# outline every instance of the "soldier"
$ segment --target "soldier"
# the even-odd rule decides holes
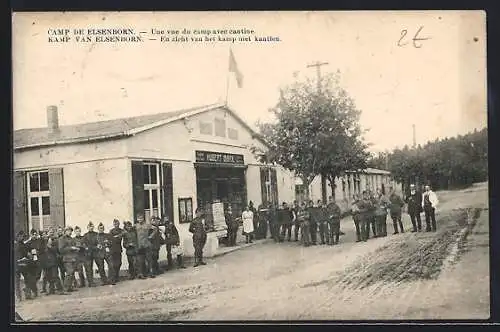
[[[113,265],[111,264],[110,249],[111,245],[109,235],[105,233],[105,228],[101,221],[98,226],[98,230],[96,238],[97,245],[96,246],[96,254],[95,256],[96,264],[98,267],[98,272],[100,276],[102,285],[109,285],[110,281],[107,276],[104,267],[104,261],[108,266],[108,275],[112,275],[114,271],[113,270]],[[113,282],[110,283],[114,284]]]
[[[53,229],[47,233],[47,239],[45,243],[46,247],[44,254],[43,265],[44,281],[45,285],[42,286],[45,287],[47,282],[49,284],[49,288],[48,295],[54,294],[57,289],[57,294],[62,295],[68,294],[63,291],[62,283],[59,278],[58,273],[58,245],[57,241],[54,236],[54,231]]]
[[[43,252],[44,248],[43,241],[39,232],[35,229],[30,230],[30,237],[25,243],[33,258],[32,268],[34,269],[37,283],[41,279],[42,271],[40,264],[40,254],[43,258]]]
[[[386,225],[387,215],[387,209],[391,203],[386,196],[382,193],[381,189],[377,189],[376,206],[375,214],[376,222],[376,230],[378,237],[382,237],[387,235]]]
[[[260,238],[258,232],[258,224],[257,211],[252,201],[250,201],[248,207],[251,212],[253,217],[252,216],[253,230],[254,230],[252,234],[250,236],[250,240],[254,239],[258,239]]]
[[[314,214],[310,213],[310,232],[311,244],[313,245],[317,245],[317,236],[318,226],[317,222],[316,217]],[[310,200],[309,203],[308,210],[311,209],[315,207],[314,204],[313,200]]]
[[[421,231],[421,219],[420,215],[423,209],[422,206],[422,196],[416,189],[415,184],[410,184],[410,195],[406,199],[408,213],[410,216],[413,228],[412,231],[413,232]],[[401,233],[405,232],[401,226]]]
[[[285,238],[289,242],[291,241],[292,225],[292,224],[294,217],[292,210],[289,207],[286,202],[282,202],[282,208],[284,215],[285,220],[282,224],[281,236],[284,240]]]
[[[159,275],[160,273],[158,259],[159,261],[159,252],[163,244],[165,244],[165,241],[163,237],[159,228],[159,223],[160,219],[157,217],[153,217],[151,221],[151,227],[149,231],[149,239],[151,243],[151,273],[154,275]]]
[[[81,288],[85,287],[85,282],[84,265],[86,260],[86,256],[87,250],[84,237],[81,235],[81,231],[80,227],[76,226],[74,230],[75,234],[74,241],[75,239],[75,246],[79,248],[76,264],[76,273],[78,274],[79,284],[78,286]],[[86,270],[87,274],[90,273]],[[75,282],[76,285],[76,279]]]
[[[359,215],[360,219],[359,219],[361,238],[362,241],[366,242],[369,237],[369,229],[372,216],[373,205],[371,200],[367,191],[363,191],[363,196],[361,200],[356,204],[359,209]]]
[[[436,231],[436,227],[435,210],[439,202],[437,196],[431,189],[429,185],[426,185],[424,194],[422,196],[422,207],[424,211],[425,215],[426,227],[426,231]],[[432,221],[432,226],[431,224]]]
[[[390,215],[393,222],[394,231],[394,235],[399,233],[398,228],[398,222],[402,233],[403,232],[404,232],[401,218],[402,208],[404,206],[404,202],[402,198],[398,195],[397,195],[395,191],[391,186],[390,190],[390,194],[389,198],[390,204]]]
[[[149,276],[151,278],[155,278],[155,276],[152,272],[152,253],[151,242],[149,236],[149,232],[151,228],[151,225],[147,224],[145,220],[143,215],[138,215],[137,218],[136,230],[138,243],[137,257],[138,261],[139,273],[138,278],[143,279]]]
[[[138,269],[137,262],[137,234],[135,229],[130,221],[124,221],[124,229],[125,231],[123,237],[123,246],[126,250],[127,259],[128,263],[128,267],[129,279],[132,280],[136,278]]]
[[[76,268],[76,264],[78,257],[78,253],[81,249],[75,245],[75,240],[71,236],[73,232],[73,228],[69,226],[65,228],[64,235],[58,239],[58,246],[59,252],[62,256],[65,271],[64,288],[66,292],[72,292],[77,290],[73,288],[74,282],[74,277]]]
[[[111,242],[110,251],[110,261],[113,267],[112,269],[113,273],[109,275],[110,280],[115,283],[119,282],[119,273],[121,268],[122,262],[122,242],[123,238],[124,230],[120,228],[120,221],[117,219],[113,219],[113,228],[109,232],[110,244]]]
[[[356,242],[360,242],[361,240],[360,227],[360,217],[358,205],[360,199],[358,194],[354,194],[353,197],[353,201],[351,206],[351,210],[353,221],[355,225],[356,237]]]
[[[60,278],[63,282],[65,279],[65,274],[64,265],[62,257],[62,256],[59,252],[58,257],[58,266],[60,277]],[[56,234],[57,240],[63,236],[64,236],[64,228],[61,226],[59,226],[56,231]]]
[[[203,248],[206,243],[207,238],[205,222],[204,213],[200,208],[196,208],[196,215],[190,225],[189,230],[193,235],[193,244],[195,252],[195,262],[194,267],[201,265],[207,265],[203,260]],[[246,219],[248,224],[249,222],[252,227],[253,225],[251,217],[250,219]],[[245,211],[249,211],[248,206]],[[248,234],[247,236],[247,242],[248,240]]]
[[[326,206],[319,200],[318,201],[318,205],[319,209],[318,216],[318,221],[320,240],[320,244],[323,245],[327,243],[329,243],[329,229],[328,225],[327,220]]]
[[[84,245],[86,249],[85,265],[85,270],[87,275],[88,287],[94,287],[94,282],[93,275],[94,277],[93,263],[95,262],[98,268],[99,274],[102,276],[104,272],[104,268],[103,264],[97,257],[98,252],[97,245],[97,234],[94,230],[94,224],[90,221],[87,226],[88,232],[84,236]]]
[[[227,227],[227,236],[228,246],[235,246],[236,244],[237,233],[239,226],[239,225],[234,216],[232,212],[232,209],[230,205],[229,205],[226,211],[225,216],[225,220]],[[259,223],[263,222],[259,217]]]
[[[175,226],[174,222],[169,220],[165,216],[165,239],[167,251],[167,259],[169,263],[169,268],[172,268],[173,265],[172,258],[173,253],[176,256],[178,268],[186,268],[183,263],[183,247],[181,244],[180,237],[177,229]]]
[[[373,238],[375,238],[379,236],[376,225],[377,223],[377,213],[376,215],[377,207],[377,199],[371,190],[368,191],[368,196],[371,203],[370,214],[368,230],[368,239],[369,237],[370,225],[373,234]]]
[[[337,203],[335,201],[331,195],[329,198],[329,202],[327,206],[327,212],[329,232],[328,241],[329,245],[334,245],[339,243],[340,230],[340,226],[341,210]]]
[[[310,215],[308,211],[308,209],[305,203],[303,202],[299,210],[298,217],[300,223],[301,235],[301,244],[306,247],[310,246],[311,244],[310,233]]]
[[[25,242],[26,234],[21,230],[17,235],[15,243],[15,251],[14,249],[16,265],[16,278],[15,282],[16,293],[19,299],[22,300],[21,289],[21,276],[23,276],[25,285],[24,290],[25,299],[32,299],[32,297],[37,297],[38,294],[36,282],[36,273],[37,275],[36,266],[33,260],[33,256]]]
[[[298,237],[300,226],[300,222],[298,219],[298,213],[300,209],[300,207],[297,201],[295,199],[294,201],[292,210],[295,216],[294,221],[293,219],[294,231],[294,241],[298,241]]]

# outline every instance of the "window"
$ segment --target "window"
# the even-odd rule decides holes
[[[215,135],[221,137],[225,137],[226,135],[226,125],[225,120],[216,118],[215,121]]]
[[[144,187],[144,216],[146,221],[149,222],[153,216],[159,217],[161,209],[160,208],[160,181],[159,164],[155,163],[143,163]]]
[[[50,211],[50,202],[49,179],[48,171],[37,171],[27,173],[28,187],[28,199],[29,223],[32,229],[36,229],[38,230],[46,228],[51,224]]]
[[[238,138],[238,131],[236,129],[228,128],[228,137],[233,140],[237,140]]]
[[[180,223],[188,223],[192,221],[193,220],[192,199],[191,197],[187,198],[180,198],[178,199],[179,209],[179,219]]]
[[[206,122],[200,121],[200,133],[203,134],[208,135],[212,135],[212,123],[208,122]]]

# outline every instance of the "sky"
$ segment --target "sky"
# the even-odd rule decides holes
[[[182,109],[224,101],[228,90],[228,105],[252,126],[257,121],[273,121],[268,110],[276,104],[279,96],[279,88],[291,83],[295,78],[316,77],[316,70],[306,66],[317,61],[329,63],[321,67],[322,73],[340,71],[342,84],[362,112],[360,122],[362,127],[369,130],[364,139],[371,144],[370,151],[377,152],[412,144],[412,124],[415,124],[417,144],[486,127],[487,122],[486,67],[486,15],[481,11],[359,12],[289,12],[91,13],[14,13],[13,20],[13,129],[46,127],[46,106],[58,105],[60,125],[89,122]],[[252,29],[256,36],[273,36],[281,38],[279,42],[220,42],[208,43],[145,41],[141,43],[112,43],[78,42],[48,43],[48,30],[61,29],[133,28],[135,32],[146,31],[145,39],[152,38],[151,30],[198,29]],[[228,73],[229,49],[230,45],[243,79],[243,86],[238,88],[233,74]],[[418,38],[427,38],[413,45],[412,39],[419,30]]]

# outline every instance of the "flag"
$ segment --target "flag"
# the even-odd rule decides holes
[[[231,49],[230,48],[229,61],[229,72],[233,72],[235,74],[238,88],[241,88],[243,83],[243,76],[239,70],[234,56]]]

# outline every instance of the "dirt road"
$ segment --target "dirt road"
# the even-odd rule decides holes
[[[155,321],[178,320],[279,320],[325,319],[332,320],[357,319],[468,319],[489,317],[489,244],[487,185],[481,184],[466,190],[439,193],[441,204],[437,213],[438,233],[407,233],[372,239],[364,243],[355,243],[354,228],[350,217],[342,221],[342,230],[347,234],[341,237],[341,245],[303,248],[294,242],[259,244],[213,259],[205,266],[168,272],[154,279],[121,282],[117,285],[80,290],[69,296],[49,296],[17,304],[16,309],[24,319],[38,321],[119,321],[142,320]],[[410,230],[410,221],[404,216],[405,229]],[[389,234],[392,227],[388,220]]]

